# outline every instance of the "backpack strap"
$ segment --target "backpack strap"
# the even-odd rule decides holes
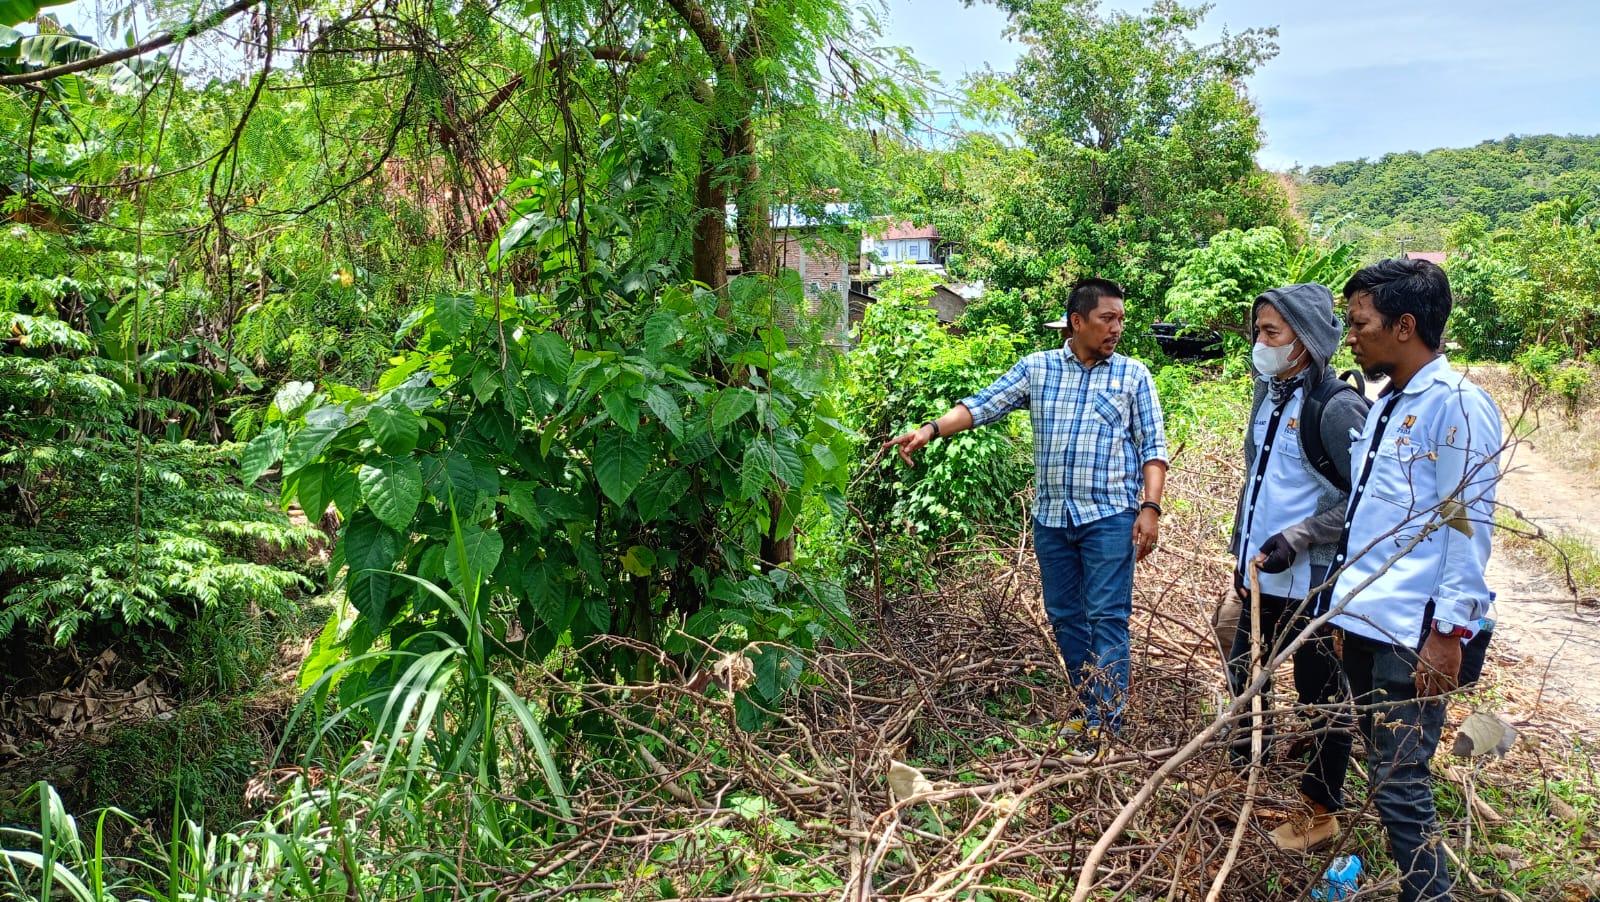
[[[1299,431],[1302,448],[1306,459],[1329,482],[1347,493],[1350,489],[1350,482],[1339,471],[1323,443],[1321,433],[1321,422],[1324,410],[1328,403],[1341,392],[1352,391],[1365,403],[1365,383],[1360,373],[1354,370],[1346,370],[1333,379],[1323,379],[1309,391],[1302,406]]]

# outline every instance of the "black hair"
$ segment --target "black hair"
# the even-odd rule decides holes
[[[1410,313],[1416,321],[1418,336],[1430,350],[1438,351],[1442,344],[1444,329],[1452,307],[1452,297],[1447,275],[1439,266],[1426,260],[1394,258],[1384,260],[1359,270],[1344,284],[1343,295],[1347,301],[1358,293],[1367,292],[1386,329],[1392,326],[1402,315]]]
[[[1077,314],[1086,317],[1096,309],[1102,297],[1112,297],[1120,300],[1126,298],[1121,286],[1110,280],[1090,277],[1078,281],[1070,292],[1067,305],[1067,315]]]

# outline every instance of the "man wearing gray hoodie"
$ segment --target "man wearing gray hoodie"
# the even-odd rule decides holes
[[[1232,636],[1228,665],[1229,685],[1236,696],[1250,684],[1251,657],[1249,569],[1260,568],[1260,654],[1265,662],[1301,633],[1310,616],[1313,592],[1325,583],[1340,540],[1350,481],[1350,444],[1365,420],[1367,401],[1353,389],[1319,394],[1316,387],[1337,377],[1329,364],[1341,338],[1342,327],[1334,313],[1332,292],[1320,284],[1296,284],[1270,290],[1257,298],[1252,315],[1254,394],[1244,445],[1246,481],[1239,500],[1232,545],[1236,563],[1234,588],[1245,607]],[[1300,784],[1309,810],[1272,831],[1272,838],[1282,848],[1305,850],[1335,837],[1340,829],[1334,813],[1342,807],[1342,791],[1352,745],[1352,720],[1344,709],[1349,699],[1329,630],[1323,630],[1294,651],[1294,679],[1298,702],[1313,708],[1312,726],[1316,733],[1313,755]],[[1324,475],[1307,451],[1306,434],[1313,429],[1335,472]],[[1233,744],[1233,760],[1240,768],[1249,764],[1248,731]],[[1309,422],[1302,416],[1313,393],[1326,397],[1318,422]]]

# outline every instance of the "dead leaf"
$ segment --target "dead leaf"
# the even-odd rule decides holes
[[[1497,756],[1503,756],[1510,750],[1517,737],[1517,730],[1509,723],[1493,713],[1478,711],[1471,714],[1464,720],[1452,747],[1452,754],[1464,757],[1476,757],[1491,753]]]
[[[902,802],[922,794],[932,792],[934,788],[932,784],[920,770],[902,762],[892,760],[888,778],[891,791],[895,799]]]

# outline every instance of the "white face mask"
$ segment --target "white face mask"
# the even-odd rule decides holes
[[[1258,341],[1254,345],[1252,351],[1252,362],[1257,371],[1268,377],[1277,377],[1293,367],[1295,363],[1293,351],[1297,341],[1287,345],[1274,347],[1266,345]]]

